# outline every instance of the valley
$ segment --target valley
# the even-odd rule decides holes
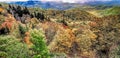
[[[30,2],[18,2],[4,3],[0,3],[0,58],[118,58],[120,57],[119,52],[120,54],[120,34],[120,13],[119,8],[120,10],[119,3],[115,6],[111,1],[112,6],[107,5],[108,2],[106,2],[106,6],[101,4],[99,5],[86,3],[86,5],[73,3],[72,4],[68,3],[62,3],[56,4],[52,2],[46,2],[47,4],[41,2],[31,1],[33,2],[28,1]],[[97,2],[92,2],[95,3]]]

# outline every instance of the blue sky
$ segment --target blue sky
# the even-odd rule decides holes
[[[62,2],[75,3],[81,3],[93,1],[112,1],[110,0],[40,0],[43,1],[51,1]]]
[[[111,0],[31,0],[34,1],[41,1],[45,2],[50,1],[58,2],[62,2],[75,3],[83,3],[93,1],[104,1],[102,2],[107,1],[113,1]],[[29,1],[27,0],[0,0],[0,2],[7,2],[20,1]],[[120,1],[118,0],[112,0],[115,1]]]

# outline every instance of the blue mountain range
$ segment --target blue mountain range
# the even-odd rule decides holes
[[[63,10],[68,9],[80,6],[85,5],[93,5],[91,6],[96,5],[119,5],[120,7],[120,1],[103,1],[105,2],[101,1],[94,1],[83,3],[70,3],[56,2],[48,2],[34,1],[36,0],[32,1],[34,0],[28,0],[30,1],[18,2],[10,2],[10,4],[15,4],[29,7],[40,7],[44,9],[49,9],[49,8]]]

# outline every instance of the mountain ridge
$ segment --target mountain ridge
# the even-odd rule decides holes
[[[114,5],[120,5],[120,1],[105,1],[107,2],[103,1],[105,2],[101,1],[94,1],[82,3],[70,3],[58,2],[50,1],[52,2],[48,1],[50,2],[36,1],[30,1],[32,0],[28,1],[24,2],[26,1],[21,2],[23,1],[19,2],[11,2],[8,4],[15,4],[29,7],[40,7],[44,9],[48,9],[52,8],[53,9],[64,10],[72,8],[79,7],[87,5],[93,6],[100,5],[109,5],[107,6]]]

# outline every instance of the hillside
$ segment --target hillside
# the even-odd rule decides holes
[[[116,14],[116,12],[118,13],[119,8],[113,7],[115,8],[111,8],[108,10],[106,10],[106,12],[109,11],[109,13],[115,13],[115,15],[109,15],[101,17],[96,16],[88,11],[92,10],[94,11],[97,9],[90,7],[91,8],[87,7],[83,9],[85,10],[78,8],[74,8],[65,10],[45,9],[35,7],[35,8],[28,7],[12,4],[6,4],[2,3],[0,7],[0,58],[62,58],[60,57],[65,58],[108,58],[112,57],[113,58],[117,57],[119,58],[120,57],[119,52],[120,54],[119,48],[120,50],[120,35],[119,37],[120,31],[120,14]],[[102,12],[101,15],[103,15]]]
[[[99,13],[105,16],[113,15],[117,15],[120,14],[120,10],[119,12],[120,8],[119,6],[114,6],[116,7],[112,7],[104,10]]]

